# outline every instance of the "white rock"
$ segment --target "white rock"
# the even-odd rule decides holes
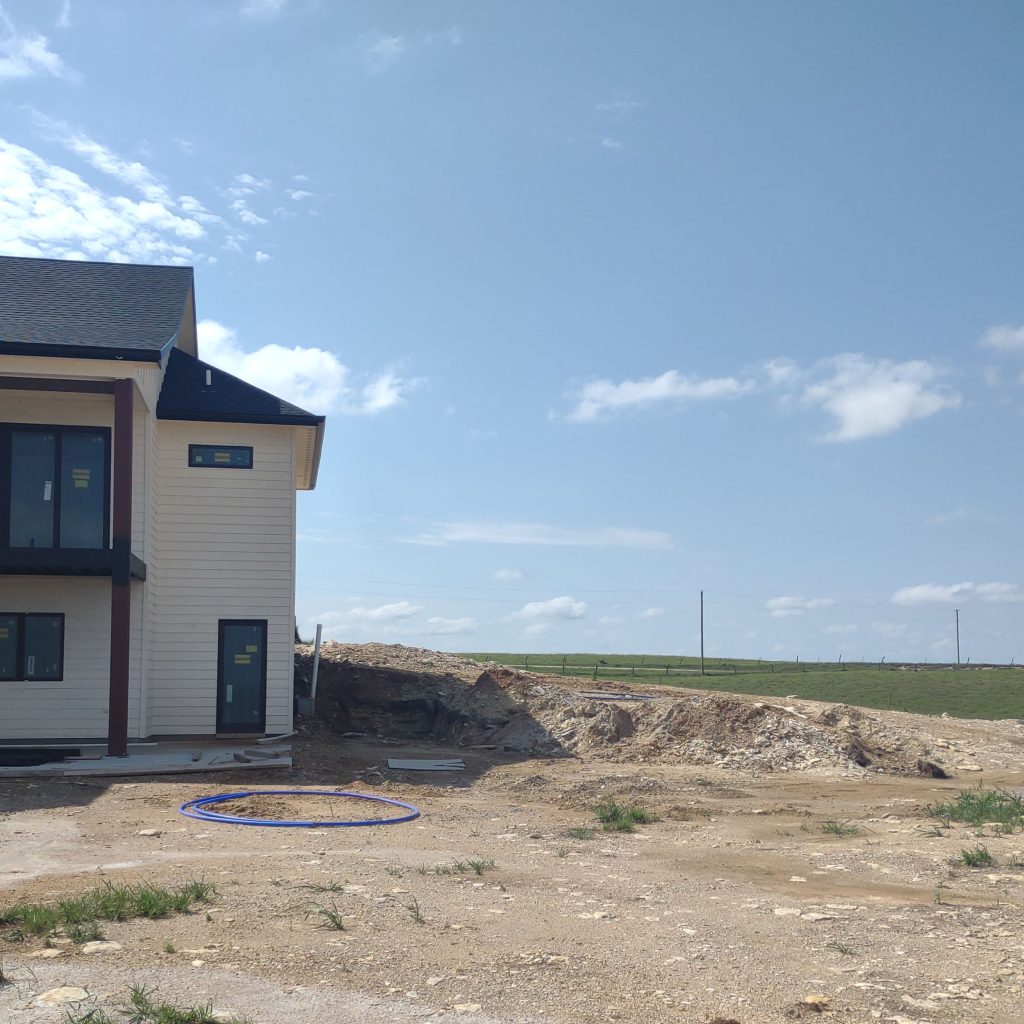
[[[118,951],[122,949],[122,945],[114,941],[102,940],[98,940],[85,943],[81,947],[81,953],[84,955],[90,955],[98,953]]]
[[[475,1003],[460,1003],[454,1005],[454,1011],[457,1013],[463,1013],[478,1012],[481,1008],[481,1004]]]
[[[45,948],[31,954],[32,958],[47,959],[52,959],[64,955],[64,950],[56,948]]]
[[[37,1006],[59,1006],[68,1003],[80,1002],[87,999],[89,994],[84,988],[66,986],[48,990],[37,997],[36,1002]]]
[[[163,834],[161,830],[151,828],[140,830],[137,834],[138,836],[147,837],[159,837]]]
[[[801,912],[798,908],[790,908],[780,907],[778,908],[774,908],[773,913],[777,916],[800,916]]]

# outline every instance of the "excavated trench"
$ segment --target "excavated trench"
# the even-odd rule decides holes
[[[423,740],[466,746],[489,746],[508,752],[528,752],[550,756],[567,753],[539,722],[485,671],[474,684],[446,674],[424,673],[321,659],[315,705],[316,716],[333,732],[367,734],[395,740]],[[297,661],[297,687],[307,689],[311,659],[300,657]]]

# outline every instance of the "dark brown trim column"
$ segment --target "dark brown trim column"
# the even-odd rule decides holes
[[[131,549],[134,383],[130,378],[114,382],[112,552],[109,715],[108,720],[108,756],[127,756],[128,728],[131,595]]]

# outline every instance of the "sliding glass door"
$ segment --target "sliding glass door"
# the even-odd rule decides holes
[[[6,538],[0,533],[0,545],[15,549],[101,549],[107,547],[109,532],[110,432],[102,428],[11,426],[0,425],[0,498],[7,492],[6,508],[0,508],[0,531],[6,519]],[[3,472],[5,461],[9,471]]]

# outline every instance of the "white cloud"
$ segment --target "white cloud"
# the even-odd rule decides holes
[[[874,622],[870,625],[874,632],[886,639],[901,639],[905,637],[907,632],[907,627],[905,623],[882,622]]]
[[[357,41],[365,67],[371,74],[379,74],[389,69],[409,53],[417,49],[443,47],[456,47],[462,44],[463,37],[460,29],[454,26],[447,29],[427,32],[422,35],[411,38],[400,34],[390,35],[378,32],[365,34]]]
[[[984,346],[1008,352],[1024,352],[1024,325],[1007,325],[991,326],[982,337],[980,344]]]
[[[286,192],[293,201],[301,201],[313,197],[314,193],[308,190],[302,189],[291,189]]]
[[[26,33],[19,30],[0,6],[0,81],[29,78],[41,74],[47,74],[58,78],[73,79],[78,78],[65,64],[60,56],[50,49],[49,40],[39,33]]]
[[[189,195],[179,195],[177,204],[182,211],[197,221],[205,223],[224,224],[223,218],[209,211],[197,197]]]
[[[640,101],[620,96],[616,96],[612,98],[595,104],[595,110],[601,113],[611,115],[617,118],[628,116],[643,106]]]
[[[972,508],[961,506],[946,512],[935,513],[929,516],[925,520],[928,525],[945,525],[967,519],[972,515]]]
[[[462,44],[463,40],[463,36],[461,31],[457,26],[452,26],[444,30],[429,32],[424,36],[424,41],[426,45],[431,46],[439,45],[458,46]]]
[[[944,409],[956,407],[960,402],[959,396],[947,390],[938,382],[941,375],[937,367],[922,359],[899,363],[886,359],[872,359],[858,353],[847,353],[818,363],[813,375],[824,377],[805,385],[802,394],[803,401],[821,408],[836,419],[836,428],[823,439],[840,443],[889,434],[914,421],[929,417]]]
[[[536,620],[562,620],[583,618],[587,609],[586,602],[576,601],[568,596],[561,596],[544,601],[529,602],[511,616],[512,618],[531,621]]]
[[[701,378],[670,369],[658,376],[614,382],[606,379],[592,381],[566,395],[575,403],[565,418],[578,422],[591,422],[604,419],[617,412],[730,398],[751,394],[775,392],[784,403],[816,407],[830,414],[836,421],[835,429],[822,438],[827,441],[844,442],[889,434],[914,421],[960,405],[960,397],[943,382],[943,369],[923,359],[900,362],[882,358],[876,359],[857,353],[847,353],[821,360],[807,369],[786,358],[772,359],[748,375]]]
[[[244,198],[239,198],[232,201],[231,206],[242,222],[250,226],[257,226],[269,223],[268,219],[264,218],[253,211]]]
[[[998,581],[986,583],[965,582],[949,585],[927,584],[905,587],[895,592],[891,597],[892,603],[904,606],[910,606],[940,603],[948,604],[958,601],[976,599],[989,603],[1007,603],[1024,601],[1024,591],[1018,584]]]
[[[638,613],[636,617],[644,620],[648,620],[660,617],[665,614],[665,608],[661,607],[650,607]]]
[[[436,546],[458,543],[553,546],[614,547],[665,550],[672,548],[671,536],[663,532],[628,528],[573,529],[533,523],[472,522],[448,522],[435,524],[431,529],[414,536],[397,538],[403,542]]]
[[[851,635],[859,631],[859,627],[855,624],[834,624],[825,627],[825,633],[831,635]]]
[[[272,261],[272,257],[267,253],[261,250],[257,250],[254,257],[255,261],[260,263]]]
[[[359,412],[373,414],[403,404],[408,393],[420,385],[418,380],[399,378],[394,372],[388,371],[378,375],[362,388]]]
[[[245,0],[240,9],[240,13],[244,16],[260,19],[269,19],[277,16],[285,10],[288,0]]]
[[[242,222],[250,226],[259,226],[267,224],[269,220],[256,213],[250,206],[250,197],[266,192],[271,188],[271,182],[267,179],[262,179],[246,172],[234,176],[232,181],[222,193],[229,201],[231,208]]]
[[[569,396],[577,403],[565,418],[578,422],[590,422],[601,419],[611,413],[629,409],[646,408],[660,404],[676,404],[737,396],[748,390],[752,385],[732,377],[702,379],[681,374],[674,369],[655,377],[634,380],[628,379],[618,383],[607,380],[591,381]]]
[[[426,621],[426,627],[422,632],[431,635],[465,635],[475,633],[478,627],[475,619],[471,617],[453,618],[447,618],[439,616],[431,616]]]
[[[31,150],[0,139],[0,250],[10,255],[165,263],[195,262],[197,255],[191,245],[203,237],[207,231],[195,217],[180,215],[165,203],[149,199],[140,201],[102,191],[73,171],[48,161]]]
[[[510,582],[522,580],[525,576],[520,570],[514,569],[497,569],[493,577],[495,581],[502,582]]]
[[[362,37],[361,44],[364,63],[369,71],[375,74],[383,72],[396,63],[407,50],[407,44],[405,38],[401,35],[388,36],[379,33]]]
[[[405,600],[374,607],[357,606],[341,613],[327,613],[322,619],[326,624],[329,620],[335,623],[341,622],[378,623],[392,622],[412,618],[423,611],[422,607]]]
[[[807,611],[828,607],[834,604],[834,600],[830,598],[815,598],[807,599],[796,596],[780,596],[767,601],[765,605],[772,617],[777,618],[791,617],[803,615]]]
[[[600,145],[604,148],[612,150],[618,150],[622,148],[623,144],[619,139],[609,136],[603,136],[600,140]]]
[[[358,390],[350,385],[350,371],[334,354],[323,349],[269,344],[251,352],[243,350],[233,329],[210,319],[203,319],[197,325],[200,358],[226,371],[314,413],[336,412],[371,415],[401,403],[415,382],[399,380],[390,372],[380,374]]]
[[[64,122],[58,121],[36,113],[33,118],[37,126],[46,136],[58,142],[71,152],[83,159],[91,166],[139,192],[146,200],[168,207],[174,204],[168,189],[149,168],[140,162],[125,159],[106,146]]]
[[[57,26],[62,29],[68,29],[72,26],[71,13],[71,0],[63,0],[63,2],[58,17]]]

